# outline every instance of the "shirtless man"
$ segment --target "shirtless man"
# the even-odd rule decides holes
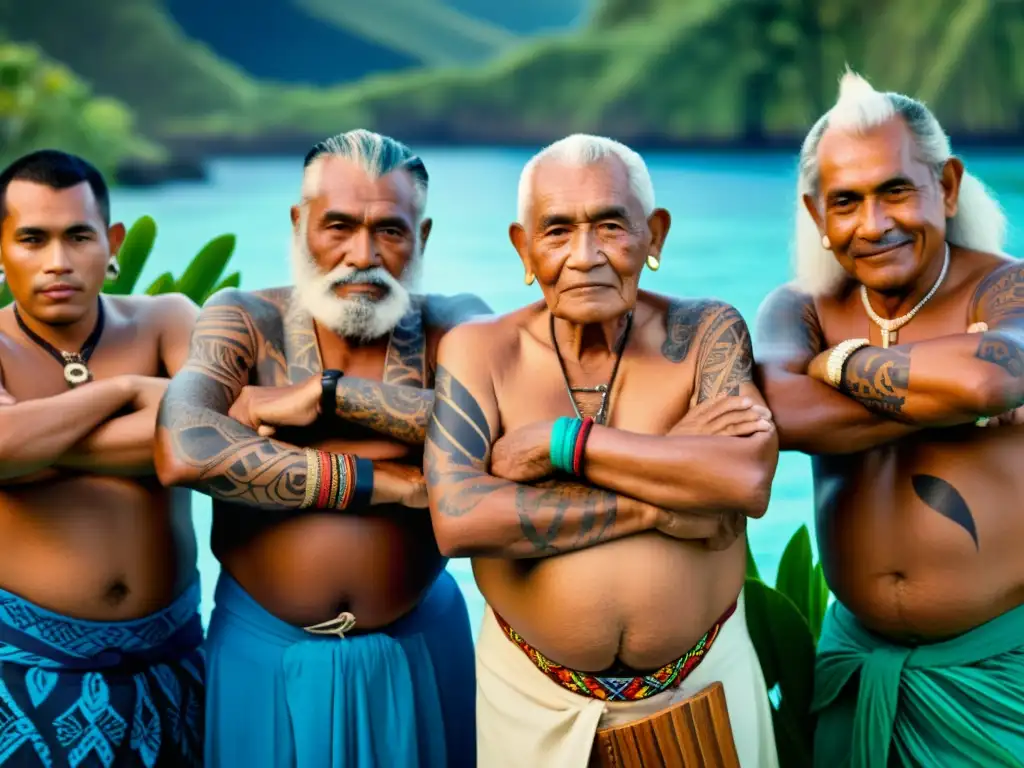
[[[20,158],[0,174],[0,259],[14,303],[0,311],[0,747],[0,766],[180,766],[201,765],[203,688],[202,631],[190,493],[164,490],[155,476],[152,454],[157,410],[169,377],[184,363],[198,308],[181,294],[152,297],[102,296],[103,279],[116,273],[116,255],[126,233],[122,224],[110,224],[108,189],[98,171],[80,158],[47,149]]]
[[[801,153],[797,280],[771,294],[761,310],[756,348],[766,396],[777,421],[782,448],[811,454],[815,485],[818,546],[827,580],[838,601],[828,610],[819,645],[814,708],[819,711],[815,756],[817,766],[1024,766],[1024,557],[1024,516],[1014,512],[1024,491],[1024,435],[1011,412],[1002,419],[1009,426],[978,428],[1024,402],[1024,268],[1002,254],[1005,224],[997,203],[953,155],[939,123],[923,105],[903,95],[878,92],[852,72],[843,78],[837,103],[811,130]]]
[[[545,149],[525,167],[519,184],[519,216],[509,233],[526,271],[526,283],[539,282],[543,300],[507,315],[463,325],[444,338],[438,353],[437,402],[429,429],[425,460],[435,532],[444,554],[473,558],[475,577],[489,607],[478,642],[478,757],[480,766],[587,766],[598,729],[625,724],[667,709],[716,682],[723,682],[736,745],[744,768],[777,765],[765,682],[746,628],[741,591],[745,573],[745,520],[765,514],[777,459],[776,438],[769,414],[751,380],[752,355],[747,327],[735,308],[716,301],[670,299],[637,289],[644,263],[657,270],[671,217],[656,206],[646,165],[637,153],[611,140],[575,134]],[[667,764],[681,764],[679,745],[659,744]],[[609,394],[568,389],[607,386]]]
[[[433,405],[432,383],[437,342],[455,323],[490,310],[477,297],[417,297],[409,293],[432,222],[424,217],[428,177],[422,161],[394,139],[359,129],[319,143],[306,157],[301,203],[292,208],[294,287],[248,293],[232,290],[215,295],[202,310],[187,365],[171,384],[160,415],[157,463],[163,481],[200,490],[214,498],[213,550],[223,567],[207,641],[209,667],[207,765],[211,768],[303,766],[471,766],[475,758],[473,650],[465,603],[433,538],[420,465],[426,422]]]

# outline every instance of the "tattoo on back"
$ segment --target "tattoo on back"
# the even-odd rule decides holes
[[[492,433],[485,414],[472,394],[444,366],[439,366],[436,374],[435,404],[428,428],[425,456],[425,472],[439,511],[447,517],[462,517],[471,513],[485,500],[502,493],[502,503],[516,515],[525,546],[515,550],[523,556],[542,557],[597,544],[608,536],[617,519],[618,497],[613,493],[571,482],[547,480],[534,487],[518,484],[492,476],[486,471],[492,444]]]
[[[943,516],[959,525],[966,530],[973,540],[976,550],[980,549],[975,521],[966,501],[956,488],[946,481],[938,477],[925,474],[912,475],[912,483],[916,494],[924,503]]]
[[[873,412],[896,417],[900,416],[908,394],[910,371],[910,352],[894,348],[885,349],[872,347],[866,347],[850,355],[841,384],[842,390]]]

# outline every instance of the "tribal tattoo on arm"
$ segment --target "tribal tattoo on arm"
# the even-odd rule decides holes
[[[193,334],[188,362],[170,383],[158,417],[159,430],[164,433],[172,454],[172,460],[183,480],[180,484],[221,500],[270,509],[298,509],[304,500],[306,477],[306,455],[304,450],[260,436],[226,415],[257,361],[257,346],[263,338],[259,328],[278,309],[254,296],[244,308],[239,300],[221,295],[203,308]]]
[[[753,354],[750,333],[745,321],[737,310],[730,305],[709,303],[704,313],[712,317],[702,339],[698,364],[698,403],[722,395],[736,396],[740,394],[740,386],[753,382]]]
[[[434,392],[428,389],[355,378],[343,378],[338,381],[337,396],[337,415],[348,422],[362,426],[411,445],[422,445],[426,435],[427,424],[434,405]]]
[[[1024,373],[1024,267],[1015,262],[992,272],[979,286],[977,293],[976,316],[988,324],[989,330],[982,333],[975,355],[977,359],[997,365],[1015,378],[1020,378]]]
[[[908,395],[910,372],[910,344],[886,349],[877,347],[865,347],[850,356],[840,381],[840,390],[874,413],[898,420],[903,417],[903,409]]]
[[[481,542],[468,542],[461,556],[498,556],[518,558],[546,557],[584,548],[633,532],[619,529],[621,498],[613,493],[571,482],[546,481],[533,487],[493,477],[487,471],[492,441],[492,433],[485,414],[472,394],[445,367],[438,367],[436,381],[436,402],[428,429],[425,456],[426,476],[440,514],[451,526],[471,524],[474,531],[480,531]]]

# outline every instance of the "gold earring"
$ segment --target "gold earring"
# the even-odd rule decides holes
[[[827,250],[831,250],[831,243],[829,237],[826,235],[824,235],[821,240],[822,247]]]
[[[535,280],[535,275],[531,272],[527,272],[525,276],[524,281],[525,285],[529,286],[533,284]]]
[[[647,267],[652,271],[657,271],[660,267],[660,260],[654,254],[650,254],[647,256],[646,263]]]

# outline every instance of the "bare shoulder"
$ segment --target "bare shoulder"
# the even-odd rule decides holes
[[[1024,302],[1024,261],[1013,257],[984,254],[987,258],[977,261],[976,269],[980,274],[974,296],[975,302],[982,304],[993,301],[1004,302],[1009,301]]]
[[[681,363],[689,358],[693,352],[704,344],[709,335],[733,329],[737,335],[737,340],[744,335],[748,335],[746,323],[738,310],[727,302],[714,298],[683,298],[662,296],[657,294],[643,293],[643,302],[654,310],[655,319],[663,319],[664,337],[660,349],[662,356],[671,363]]]
[[[443,332],[448,331],[461,324],[476,317],[493,315],[492,309],[483,300],[474,294],[468,293],[461,293],[452,295],[430,294],[423,295],[420,299],[423,303],[423,315],[425,324],[430,328],[439,330]]]

